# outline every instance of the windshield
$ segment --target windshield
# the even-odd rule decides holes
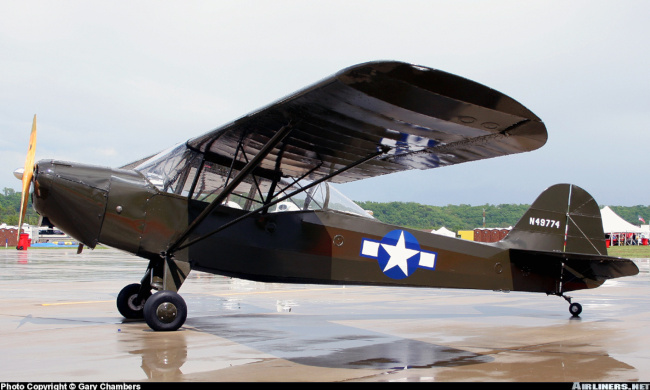
[[[162,191],[187,196],[190,190],[192,181],[187,178],[195,176],[200,162],[199,154],[187,148],[185,144],[181,144],[166,150],[150,158],[134,168],[139,171],[155,186]]]

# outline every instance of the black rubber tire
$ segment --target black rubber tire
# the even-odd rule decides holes
[[[146,301],[151,295],[150,291],[144,296],[145,301],[136,306],[133,302],[140,290],[141,285],[136,283],[125,286],[118,295],[116,302],[118,310],[126,319],[142,319],[144,316],[143,312]]]
[[[581,314],[582,310],[582,306],[578,303],[574,303],[570,304],[569,310],[572,315],[572,316],[577,317]]]
[[[152,295],[146,302],[144,308],[144,319],[153,331],[174,331],[180,328],[185,322],[187,315],[187,305],[181,296],[173,291],[163,290]]]

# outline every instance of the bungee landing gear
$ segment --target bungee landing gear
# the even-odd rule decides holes
[[[144,319],[151,329],[155,331],[176,331],[185,323],[187,316],[187,306],[184,300],[177,292],[191,270],[188,262],[179,262],[166,258],[152,260],[140,284],[136,283],[128,285],[122,289],[118,295],[116,303],[119,312],[127,319]]]

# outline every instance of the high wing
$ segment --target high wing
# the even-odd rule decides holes
[[[351,67],[264,108],[187,142],[189,148],[205,154],[206,160],[237,168],[241,161],[233,161],[233,157],[244,152],[246,162],[262,154],[256,172],[258,176],[274,176],[279,172],[284,177],[318,180],[340,170],[330,181],[341,183],[412,169],[427,169],[534,150],[545,144],[547,138],[546,127],[536,115],[508,96],[475,82],[442,71],[399,62],[370,62]],[[269,151],[260,153],[281,130],[288,134]]]

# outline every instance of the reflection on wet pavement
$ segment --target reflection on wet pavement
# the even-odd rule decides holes
[[[455,366],[469,364],[482,363],[492,360],[489,356],[481,356],[470,352],[392,336],[331,323],[329,317],[313,316],[307,319],[300,318],[298,324],[294,319],[283,316],[240,315],[220,318],[203,318],[192,321],[191,326],[198,331],[210,333],[247,346],[268,354],[300,364],[321,367],[354,369],[359,368],[387,370],[387,369],[422,368],[437,366]]]
[[[114,301],[120,288],[141,278],[147,262],[114,250],[86,251],[78,256],[74,251],[58,250],[0,251],[0,295],[3,305],[0,326],[6,336],[0,342],[3,380],[224,381],[648,381],[650,377],[650,342],[646,335],[650,319],[650,275],[644,272],[632,278],[619,279],[600,288],[575,294],[585,309],[580,319],[572,319],[563,300],[543,295],[456,290],[264,284],[193,272],[181,291],[189,306],[189,318],[180,332],[153,332],[141,321],[126,321],[118,315]]]

